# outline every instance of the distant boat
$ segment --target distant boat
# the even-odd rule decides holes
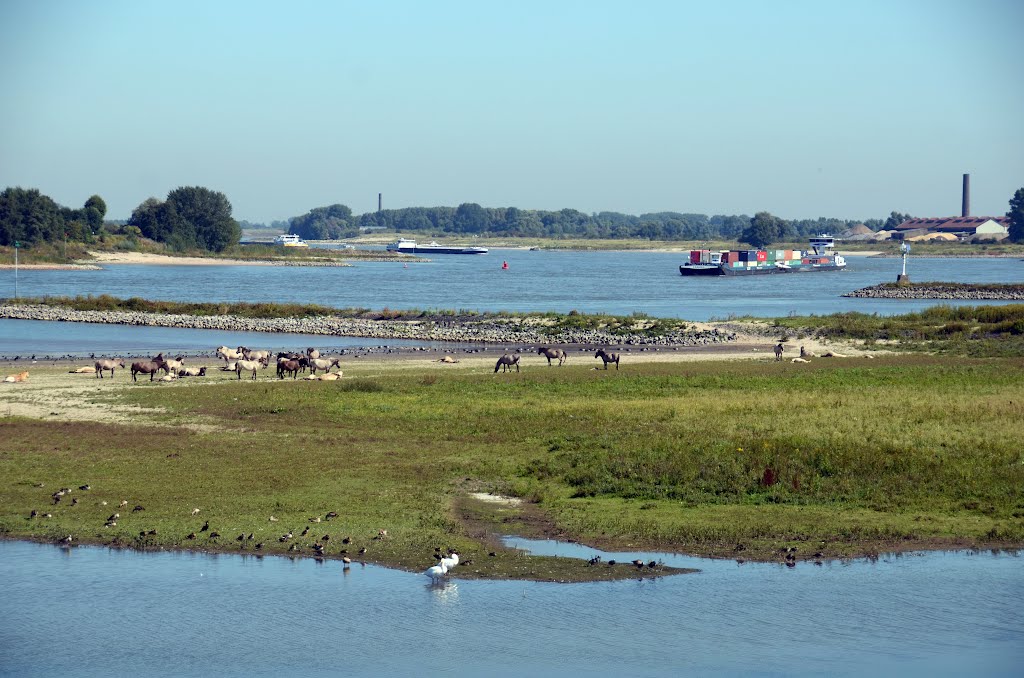
[[[276,237],[274,241],[273,241],[275,245],[282,245],[286,247],[308,247],[308,244],[301,239],[299,235],[295,234],[283,234]]]
[[[845,270],[846,264],[845,258],[834,251],[834,237],[824,234],[810,238],[809,242],[810,250],[744,250],[713,252],[709,250],[690,250],[689,261],[679,267],[680,274],[686,276],[726,276],[804,272],[835,271]]]
[[[412,254],[484,254],[488,253],[488,249],[483,247],[479,247],[455,245],[449,246],[443,245],[433,242],[423,245],[417,244],[415,240],[404,238],[400,238],[397,242],[389,244],[386,246],[387,251]]]

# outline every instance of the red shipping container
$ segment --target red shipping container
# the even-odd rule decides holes
[[[767,262],[767,251],[763,251],[759,250],[756,254],[756,260],[759,262]]]
[[[701,253],[698,249],[694,251],[690,251],[690,263],[696,264],[700,263],[700,257]]]

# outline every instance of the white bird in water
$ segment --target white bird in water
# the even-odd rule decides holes
[[[424,574],[431,578],[433,584],[438,583],[447,573],[448,569],[443,560],[442,562],[427,569]]]
[[[455,552],[451,552],[449,556],[441,558],[439,563],[445,566],[447,570],[452,570],[458,565],[459,561],[459,555]]]

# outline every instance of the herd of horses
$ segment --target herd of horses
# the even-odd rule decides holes
[[[568,356],[565,350],[552,347],[539,347],[536,353],[547,358],[548,366],[553,365],[552,360],[557,360],[558,366],[563,366]],[[496,374],[499,370],[503,372],[507,371],[511,372],[513,365],[519,373],[520,361],[520,354],[506,354],[498,358],[494,371]],[[610,363],[614,363],[619,370],[620,353],[607,351],[600,347],[595,354],[594,359],[603,359],[604,369],[607,370]]]
[[[299,373],[308,370],[315,376],[318,370],[329,373],[332,367],[340,367],[340,357],[321,356],[318,350],[311,347],[303,354],[288,352],[277,352],[277,375],[281,380],[287,376],[297,379]],[[137,375],[149,375],[151,382],[162,370],[165,374],[164,379],[192,376],[205,376],[207,367],[184,367],[185,357],[165,358],[161,353],[148,360],[132,362],[130,370],[133,382],[137,381]],[[258,370],[268,368],[272,356],[269,351],[255,351],[243,346],[232,349],[226,346],[220,346],[215,354],[226,362],[223,371],[235,371],[240,381],[244,372],[256,381]],[[113,379],[116,368],[125,368],[124,359],[100,359],[95,362],[96,377],[102,379],[107,371]],[[558,366],[562,366],[568,358],[567,352],[561,348],[539,347],[536,353],[545,357],[550,367],[556,360]],[[494,372],[520,370],[520,354],[502,354],[497,361]],[[620,354],[599,348],[593,357],[603,359],[605,371],[612,362],[619,369]]]

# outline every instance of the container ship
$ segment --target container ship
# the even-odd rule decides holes
[[[386,246],[387,251],[411,254],[484,254],[488,253],[488,249],[484,247],[463,246],[455,245],[451,246],[441,245],[435,242],[427,244],[419,244],[414,240],[405,238],[401,238],[396,242]]]
[[[809,239],[809,250],[733,250],[714,252],[707,250],[690,250],[689,261],[679,267],[680,275],[724,276],[789,273],[843,270],[846,266],[845,258],[834,251],[834,238],[828,235],[820,235]]]

